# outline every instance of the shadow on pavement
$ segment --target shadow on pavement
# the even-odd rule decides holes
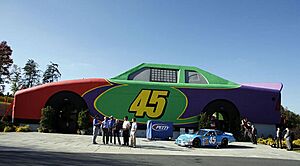
[[[254,147],[249,146],[235,145],[229,145],[228,147],[224,148],[220,147],[219,149],[249,149],[256,148]],[[219,148],[217,148],[213,146],[206,146],[197,148],[193,147],[186,147],[184,148],[194,149],[217,149]],[[183,148],[185,147],[181,147]]]
[[[237,145],[229,145],[228,148],[231,149],[252,149],[256,147],[247,146]]]
[[[159,150],[174,151],[184,151],[184,149],[180,150],[182,149],[167,147],[163,146],[159,146],[147,145],[141,145],[143,146],[138,146],[139,148],[144,149]]]
[[[59,165],[107,165],[105,166],[112,165],[124,166],[131,165],[148,165],[153,166],[158,164],[153,164],[148,161],[147,157],[139,157],[138,161],[135,155],[131,155],[131,157],[127,157],[130,155],[111,154],[91,153],[70,153],[58,152],[38,151],[26,148],[10,147],[0,146],[0,165]]]
[[[20,165],[24,166],[28,165],[32,166],[33,165],[95,165],[99,166],[103,165],[107,166],[113,165],[120,166],[131,165],[129,166],[136,165],[142,166],[146,165],[151,166],[164,165],[173,166],[188,165],[197,165],[210,166],[214,165],[247,166],[259,165],[270,166],[278,165],[291,166],[299,165],[300,161],[292,160],[269,159],[259,158],[249,158],[210,156],[192,156],[170,155],[153,155],[131,154],[113,154],[95,153],[72,153],[56,152],[40,151],[27,148],[13,147],[0,146],[0,165]]]

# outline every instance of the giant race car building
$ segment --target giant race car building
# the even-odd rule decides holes
[[[17,122],[28,122],[33,123],[39,121],[41,116],[41,109],[48,105],[61,112],[59,124],[67,124],[67,127],[76,125],[76,119],[78,112],[83,109],[89,109],[91,115],[100,115],[100,117],[112,115],[117,118],[122,120],[125,115],[131,118],[136,117],[138,122],[144,124],[149,120],[156,120],[173,122],[175,127],[198,128],[199,114],[206,111],[209,115],[216,113],[222,114],[223,120],[218,127],[227,131],[232,131],[239,123],[241,117],[246,117],[257,126],[259,132],[267,133],[271,133],[280,120],[280,108],[282,83],[262,84],[238,84],[224,79],[203,70],[194,67],[171,65],[148,64],[144,63],[111,79],[86,79],[67,81],[63,81],[46,84],[23,90],[18,91],[15,96],[12,118]]]

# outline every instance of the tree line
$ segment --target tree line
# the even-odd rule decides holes
[[[39,64],[32,59],[28,59],[24,67],[22,68],[13,63],[12,55],[13,51],[6,41],[2,41],[0,44],[0,94],[4,95],[3,94],[5,90],[6,86],[5,84],[10,84],[10,91],[12,92],[13,96],[17,90],[29,88],[34,86],[52,82],[58,81],[61,76],[61,74],[58,68],[59,66],[58,64],[51,62],[47,65],[46,69],[43,73],[39,68]]]

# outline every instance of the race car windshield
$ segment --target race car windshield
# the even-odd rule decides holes
[[[198,135],[203,135],[207,132],[203,130],[199,130],[197,134]]]

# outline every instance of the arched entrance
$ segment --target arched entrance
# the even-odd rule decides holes
[[[83,99],[82,97],[75,93],[68,91],[63,91],[57,93],[51,97],[50,97],[45,106],[50,106],[55,110],[57,111],[56,124],[56,128],[57,132],[62,133],[76,133],[78,128],[77,124],[77,120],[78,114],[81,110],[83,110],[87,109],[87,105]]]
[[[215,100],[207,105],[204,109],[203,111],[206,112],[207,115],[212,122],[215,123],[215,128],[220,130],[234,133],[235,132],[239,130],[240,124],[240,114],[234,104],[226,100]]]

